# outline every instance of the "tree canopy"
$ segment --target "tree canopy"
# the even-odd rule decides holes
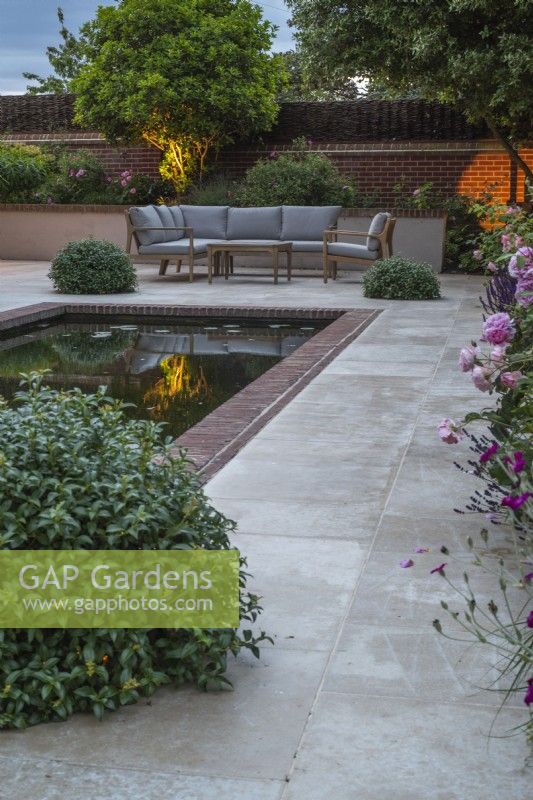
[[[161,175],[172,181],[178,193],[183,191],[196,173],[203,173],[208,153],[238,137],[253,135],[269,129],[275,122],[279,108],[276,99],[285,81],[285,69],[282,59],[270,53],[275,27],[262,18],[261,8],[247,0],[121,0],[114,6],[99,6],[94,20],[82,25],[78,39],[65,28],[61,9],[59,13],[63,43],[57,48],[48,48],[48,57],[57,74],[48,79],[26,75],[40,84],[29,91],[70,91],[76,95],[75,118],[80,124],[101,131],[110,142],[129,144],[144,140],[162,151]]]
[[[368,79],[390,96],[402,96],[415,90],[422,98],[449,103],[464,112],[472,122],[484,120],[532,183],[533,173],[517,153],[516,143],[531,137],[533,98],[533,3],[529,0],[392,0],[287,0],[306,71],[334,83],[355,76]]]

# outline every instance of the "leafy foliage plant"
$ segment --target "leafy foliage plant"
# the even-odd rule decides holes
[[[102,386],[95,394],[86,395],[79,390],[59,391],[43,386],[42,374],[26,375],[12,405],[0,399],[0,548],[5,549],[141,549],[152,550],[197,549],[228,550],[235,525],[211,506],[184,454],[173,451],[171,438],[162,439],[162,425],[144,420],[127,420],[122,403],[111,399]],[[0,632],[0,728],[22,728],[45,721],[64,720],[77,711],[92,712],[97,718],[151,695],[161,684],[193,683],[202,689],[223,687],[229,683],[226,675],[228,656],[246,648],[259,657],[258,645],[267,637],[250,629],[261,610],[256,596],[246,590],[245,560],[241,558],[240,589],[240,614],[243,630],[157,629],[5,629]]]
[[[430,265],[418,262],[399,256],[392,257],[376,261],[363,276],[363,292],[366,297],[389,299],[414,300],[423,300],[436,299],[440,297],[440,289],[439,282],[432,270]]]
[[[53,261],[48,275],[57,290],[62,293],[83,294],[101,294],[134,291],[137,285],[137,275],[130,256],[113,243],[105,240],[86,239],[69,243],[58,252]]]

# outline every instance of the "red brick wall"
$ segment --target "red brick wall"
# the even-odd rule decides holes
[[[328,155],[343,174],[352,177],[363,195],[377,193],[377,202],[391,205],[394,199],[393,187],[400,181],[404,183],[407,191],[412,191],[425,182],[431,182],[436,188],[449,195],[458,193],[479,196],[484,190],[490,190],[500,201],[507,202],[513,195],[513,184],[517,202],[524,200],[524,179],[521,171],[517,175],[506,153],[494,142],[480,142],[372,143],[318,145],[315,149]],[[266,146],[260,149],[231,148],[222,153],[218,160],[219,169],[232,176],[240,176],[259,158],[269,157],[272,153],[290,150],[290,145],[271,147]],[[533,166],[533,147],[521,150],[521,156]]]
[[[394,199],[393,187],[404,178],[407,191],[412,191],[422,183],[431,182],[438,189],[449,195],[460,193],[475,196],[490,188],[499,200],[505,202],[514,197],[521,202],[524,197],[524,183],[523,174],[514,170],[508,157],[495,141],[471,141],[441,142],[429,141],[425,142],[380,142],[329,144],[316,144],[316,150],[330,156],[342,173],[353,178],[363,195],[374,195],[376,203],[391,205]],[[72,150],[86,148],[102,159],[111,175],[127,169],[157,177],[160,152],[147,146],[112,148],[97,133],[81,132],[73,134],[14,134],[9,137],[3,137],[5,141],[22,141],[41,144],[62,142]],[[235,177],[241,176],[258,158],[269,157],[270,153],[291,150],[291,145],[267,145],[260,148],[228,148],[219,155],[215,169]],[[522,156],[533,166],[533,146],[520,151]]]

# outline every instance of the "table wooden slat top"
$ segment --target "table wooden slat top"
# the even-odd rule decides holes
[[[214,261],[217,254],[224,254],[224,276],[227,281],[229,272],[230,259],[232,255],[236,255],[266,253],[272,255],[272,263],[274,283],[278,284],[279,260],[279,253],[286,253],[286,266],[287,280],[291,281],[292,253],[292,241],[269,241],[259,242],[251,240],[247,241],[242,240],[238,242],[224,242],[208,244],[207,248],[208,252],[208,282],[212,283]]]

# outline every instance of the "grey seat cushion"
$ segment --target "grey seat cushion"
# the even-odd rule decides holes
[[[335,225],[342,209],[342,206],[296,206],[282,205],[282,218],[281,239],[294,241],[311,240],[317,241],[322,239],[323,233],[330,226]]]
[[[292,252],[310,252],[321,253],[323,248],[323,244],[322,240],[318,241],[308,240],[303,240],[299,241],[292,241]]]
[[[371,222],[368,233],[376,234],[380,234],[383,232],[386,222],[391,216],[391,214],[387,212],[380,212],[375,215]],[[380,244],[378,240],[369,236],[367,239],[366,245],[369,250],[379,250]]]
[[[185,223],[183,214],[179,205],[175,205],[169,207],[173,219],[173,223],[177,228],[181,228],[185,227]],[[184,231],[177,230],[175,234],[172,238],[174,240],[182,238],[184,235]]]
[[[193,234],[195,238],[214,239],[227,239],[226,234],[228,210],[228,206],[207,206],[181,205],[180,208],[183,214],[186,226],[193,228]]]
[[[169,242],[163,242],[140,246],[139,251],[140,254],[149,254],[165,256],[176,256],[188,255],[189,251],[189,237]],[[210,243],[226,242],[227,240],[195,238],[193,241],[193,251],[195,255],[207,252],[207,245]]]
[[[230,207],[228,211],[227,232],[227,239],[231,240],[244,239],[279,239],[281,231],[281,221],[282,215],[281,206],[268,207],[238,208]]]
[[[141,207],[133,207],[129,209],[130,220],[135,227],[143,227],[158,228],[163,227],[161,216],[157,213],[157,207],[152,205]],[[140,245],[150,245],[154,243],[164,241],[165,231],[149,230],[151,231],[140,231],[136,234]]]
[[[327,252],[329,256],[334,256],[358,258],[369,260],[375,260],[378,256],[378,250],[371,250],[363,245],[352,244],[350,243],[337,242],[328,244]]]

